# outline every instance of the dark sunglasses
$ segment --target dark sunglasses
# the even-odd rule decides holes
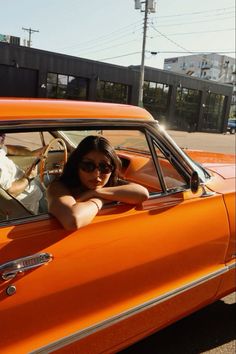
[[[83,171],[89,173],[94,172],[96,168],[97,169],[98,169],[101,174],[107,174],[111,173],[114,169],[115,168],[111,165],[107,163],[103,162],[100,162],[97,166],[94,162],[90,161],[81,161],[79,164],[79,168]]]

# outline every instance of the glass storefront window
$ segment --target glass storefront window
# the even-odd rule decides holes
[[[206,130],[206,131],[210,130],[216,132],[221,131],[222,118],[224,105],[225,103],[225,96],[218,94],[213,93],[211,92],[207,92],[206,104],[204,108],[203,119],[203,123],[202,130]]]
[[[47,83],[50,84],[57,84],[57,74],[52,73],[48,73],[47,79]]]
[[[58,84],[65,85],[67,85],[68,81],[68,77],[69,76],[65,75],[58,74]]]
[[[175,115],[175,119],[173,122],[173,127],[181,130],[196,131],[197,129],[200,105],[201,95],[200,91],[186,88],[182,87],[177,88],[176,96]]]
[[[170,86],[166,84],[156,82],[146,81],[144,82],[143,99],[144,108],[146,108],[155,118],[159,120],[160,123],[165,123],[166,118],[168,109],[169,101],[170,90]]]
[[[122,103],[127,104],[129,101],[129,86],[124,84],[105,81],[99,80],[97,84],[97,101],[109,102]]]
[[[54,98],[61,98],[77,100],[88,100],[88,79],[60,74],[52,73],[48,73],[47,78],[47,97]]]

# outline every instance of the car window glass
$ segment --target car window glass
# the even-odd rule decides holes
[[[34,150],[39,148],[43,146],[43,143],[41,138],[41,134],[38,132],[27,132],[25,133],[10,133],[6,134],[5,144],[8,145],[17,145],[26,147],[31,150]],[[42,134],[45,144],[49,143],[53,137],[50,133],[46,132],[42,132]]]
[[[167,190],[170,190],[175,189],[181,187],[185,188],[186,186],[186,182],[184,179],[176,169],[165,156],[157,145],[156,141],[155,143],[154,141],[154,146],[157,158],[158,158],[159,164]]]

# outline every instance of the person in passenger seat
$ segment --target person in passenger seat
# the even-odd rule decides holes
[[[139,204],[148,198],[149,194],[146,188],[136,183],[130,183],[120,180],[118,176],[121,165],[119,158],[114,149],[107,139],[101,136],[88,136],[80,142],[78,146],[71,154],[64,168],[64,170],[59,180],[52,182],[47,189],[47,194],[49,206],[49,212],[53,214],[59,221],[65,229],[70,230],[77,229],[90,223],[105,203],[109,201],[117,201],[132,204]]]
[[[39,203],[43,196],[43,192],[38,184],[35,179],[37,175],[37,168],[34,163],[25,171],[24,171],[13,162],[6,154],[15,155],[24,155],[39,156],[43,149],[32,151],[24,147],[9,145],[4,145],[5,139],[5,134],[0,133],[0,187],[1,187],[18,200],[29,210],[35,214],[37,214],[39,210]]]

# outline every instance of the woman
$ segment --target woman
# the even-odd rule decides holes
[[[52,183],[49,187],[47,192],[49,207],[49,212],[53,214],[61,223],[65,229],[72,230],[80,228],[90,223],[102,207],[107,201],[118,201],[130,204],[137,204],[141,203],[148,198],[149,194],[146,188],[140,185],[133,183],[127,183],[119,180],[118,175],[121,164],[119,159],[109,141],[101,136],[89,136],[82,140],[78,146],[71,154],[65,166],[63,173],[59,180]]]

